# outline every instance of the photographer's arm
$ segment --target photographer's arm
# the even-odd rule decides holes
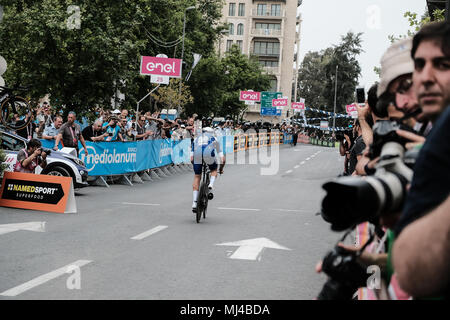
[[[356,107],[357,105],[358,118],[362,132],[362,135],[364,142],[367,146],[373,143],[373,132],[366,120],[366,118],[369,114],[370,110],[367,100],[364,107],[359,106],[359,104],[355,103]]]
[[[33,159],[37,158],[41,151],[39,150],[41,149],[37,149],[30,155],[21,162],[21,166],[23,167],[27,167],[33,160]]]
[[[415,297],[421,297],[438,294],[449,286],[450,282],[450,238],[450,195],[442,204],[425,216],[412,223],[404,229],[394,243],[393,252],[393,263],[398,279],[400,286],[407,292]]]

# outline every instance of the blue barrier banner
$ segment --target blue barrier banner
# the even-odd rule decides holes
[[[80,153],[79,157],[85,164],[90,176],[118,175],[128,173],[132,173],[154,168],[165,166],[173,163],[190,162],[189,151],[190,138],[176,143],[169,139],[161,140],[149,140],[130,142],[86,142],[88,155],[85,154],[84,150],[80,145]]]
[[[41,143],[43,148],[52,149],[53,149],[53,148],[55,144],[54,140],[52,140],[40,139]],[[59,144],[59,149],[63,148],[62,147],[61,141]]]
[[[190,153],[189,153],[191,141],[190,139],[184,139],[177,141],[173,142],[173,145],[172,160],[174,164],[186,163],[190,163]]]
[[[224,154],[234,153],[234,136],[225,136],[224,139],[225,143]]]

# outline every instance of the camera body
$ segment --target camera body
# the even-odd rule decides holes
[[[407,191],[407,186],[412,180],[413,172],[411,168],[416,160],[405,156],[405,140],[397,135],[396,130],[401,127],[396,123],[388,121],[379,121],[373,126],[374,136],[374,141],[370,149],[370,159],[381,158],[376,166],[376,171],[373,176],[361,177],[341,177],[334,181],[325,183],[322,187],[328,192],[323,200],[321,214],[324,220],[331,223],[332,230],[341,231],[352,227],[360,223],[368,221],[377,224],[379,215],[386,215],[400,211],[403,206]],[[407,165],[404,158],[408,158]]]
[[[324,258],[322,264],[322,271],[327,274],[329,278],[323,287],[317,298],[319,300],[350,300],[357,289],[366,285],[367,277],[366,267],[361,264],[357,260],[357,253],[350,251],[336,245]]]

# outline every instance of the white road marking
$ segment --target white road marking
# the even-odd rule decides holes
[[[305,164],[305,161],[303,161],[300,163],[301,165]]]
[[[251,239],[233,242],[222,243],[215,245],[224,246],[238,246],[238,249],[228,258],[232,259],[236,259],[260,261],[262,252],[266,248],[285,250],[292,250],[274,242],[269,239],[265,238],[254,238],[256,239]]]
[[[37,222],[18,223],[12,224],[6,224],[0,225],[0,235],[21,230],[39,232],[45,232],[45,226],[46,222],[39,221]]]
[[[303,210],[287,209],[272,209],[270,210],[285,212],[307,212],[309,211]]]
[[[290,170],[286,171],[287,174],[289,174],[293,172],[293,170]]]
[[[16,296],[33,288],[43,284],[49,281],[66,274],[70,267],[74,266],[81,267],[88,264],[93,261],[87,260],[79,260],[74,262],[56,270],[50,272],[33,279],[23,284],[0,293],[1,296],[8,296],[12,297]]]
[[[142,233],[131,238],[133,240],[141,240],[147,237],[165,229],[169,227],[168,226],[164,226],[160,225],[161,226],[158,226]]]
[[[225,210],[231,210],[246,211],[261,211],[261,209],[257,209],[241,208],[231,208],[219,207],[216,209]]]
[[[156,204],[144,203],[136,203],[122,202],[121,204],[129,205],[133,205],[148,206],[160,206],[160,204]]]
[[[306,160],[307,161],[311,160],[310,159],[309,156]]]
[[[294,166],[295,169],[297,169],[301,166],[299,165]]]

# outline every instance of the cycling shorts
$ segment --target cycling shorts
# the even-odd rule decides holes
[[[202,173],[202,164],[195,164],[194,162],[193,166],[195,175],[201,175]],[[212,164],[208,165],[210,171],[214,171],[217,170],[218,166],[216,162],[215,162]]]

